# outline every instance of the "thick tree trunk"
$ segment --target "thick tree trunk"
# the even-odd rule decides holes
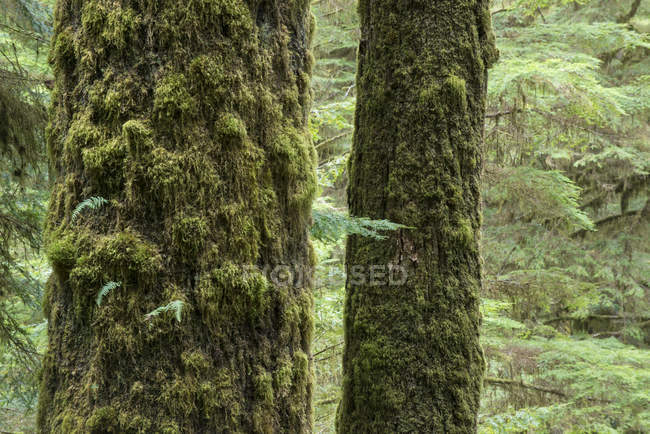
[[[305,129],[310,101],[309,77],[312,61],[308,49],[312,28],[307,1],[270,0],[58,0],[52,58],[56,79],[48,141],[53,185],[47,229],[48,255],[54,269],[45,298],[45,311],[49,321],[49,347],[44,364],[38,421],[41,432],[309,432],[311,428],[311,368],[309,359],[312,301],[308,274],[285,285],[265,274],[279,264],[290,264],[293,270],[307,270],[311,261],[308,233],[311,200],[315,190],[314,152]],[[171,311],[145,319],[147,312],[176,300],[185,302],[180,323]],[[93,195],[111,201],[97,210],[87,208],[72,219],[74,206]],[[108,281],[121,284],[104,296],[100,307],[95,302],[98,292]]]
[[[349,204],[352,215],[391,220],[413,227],[379,241],[352,235],[348,241],[343,398],[338,411],[337,430],[341,433],[425,432],[467,433],[476,430],[484,361],[478,337],[480,318],[478,302],[481,274],[478,241],[481,218],[479,188],[487,70],[497,58],[487,0],[404,1],[362,0],[359,7],[362,33],[359,55],[356,129],[350,164]]]

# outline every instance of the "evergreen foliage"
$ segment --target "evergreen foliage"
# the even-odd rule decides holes
[[[362,217],[351,217],[342,211],[329,206],[315,206],[312,211],[313,223],[311,229],[311,234],[314,239],[326,242],[334,242],[341,239],[346,235],[357,235],[374,239],[386,239],[386,232],[408,227],[403,225],[394,223],[387,220],[374,220]]]
[[[39,310],[45,268],[37,253],[41,244],[41,228],[46,192],[43,132],[46,112],[48,69],[46,64],[48,43],[51,32],[51,17],[49,3],[32,0],[2,0],[0,19],[0,385],[0,430],[20,426],[25,415],[29,417],[36,403],[36,375],[39,370],[44,328]]]

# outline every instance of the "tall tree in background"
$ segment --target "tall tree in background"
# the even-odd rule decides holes
[[[42,295],[42,284],[38,277],[38,269],[28,259],[40,248],[46,183],[44,143],[42,132],[47,120],[45,105],[47,94],[45,83],[50,80],[46,66],[48,40],[51,34],[51,16],[47,7],[33,0],[0,0],[0,124],[0,364],[6,367],[0,369],[0,383],[4,386],[0,392],[0,430],[4,429],[3,422],[19,415],[23,411],[30,411],[36,400],[36,378],[34,374],[39,368],[38,346],[25,322],[40,322],[39,301]],[[33,314],[24,315],[25,310]]]
[[[479,187],[486,92],[487,70],[497,58],[487,1],[418,1],[403,3],[364,0],[360,2],[361,36],[357,82],[356,130],[350,164],[349,202],[351,215],[390,220],[413,227],[380,241],[353,236],[348,241],[343,396],[336,425],[339,433],[394,432],[435,432],[468,433],[476,429],[482,377],[485,366],[478,335],[480,319],[478,301],[481,277],[478,243],[480,223]],[[388,278],[372,279],[372,270],[387,272],[389,267],[402,267],[409,277],[404,284],[391,285]]]
[[[95,0],[87,1],[59,0],[55,14],[55,34],[51,56],[56,79],[48,138],[52,192],[46,231],[49,258],[54,271],[46,290],[44,309],[49,321],[49,348],[44,361],[38,424],[42,432],[309,432],[311,425],[311,371],[309,358],[312,300],[309,288],[301,285],[274,285],[260,270],[280,264],[309,266],[308,227],[312,197],[315,191],[314,152],[305,129],[310,101],[309,79],[311,64],[308,48],[312,30],[307,2],[206,0],[202,1]]]

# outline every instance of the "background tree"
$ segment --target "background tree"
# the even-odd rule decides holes
[[[47,252],[54,271],[47,285],[44,307],[48,319],[49,343],[43,366],[38,422],[43,432],[191,432],[195,430],[241,432],[308,432],[311,426],[311,371],[309,355],[312,325],[312,295],[308,286],[272,284],[262,272],[263,267],[284,264],[306,268],[310,263],[308,226],[314,189],[314,152],[305,128],[310,100],[310,57],[308,49],[312,29],[307,2],[163,1],[130,0],[121,2],[60,0],[56,7],[52,59],[56,79],[48,138],[52,189],[47,226]]]
[[[480,318],[478,300],[481,282],[481,268],[479,258],[481,151],[486,98],[487,70],[497,58],[487,1],[471,2],[410,2],[407,7],[387,1],[362,1],[358,4],[361,21],[354,144],[349,162],[349,202],[351,215],[390,220],[410,227],[379,241],[352,235],[348,240],[346,264],[348,275],[344,325],[345,331],[343,395],[339,410],[337,431],[342,433],[389,432],[475,432],[484,364],[478,333]],[[390,267],[403,267],[408,276],[405,284],[373,284],[370,269],[380,266],[386,274]],[[365,282],[348,273],[361,266]]]
[[[39,306],[42,293],[42,276],[47,268],[41,259],[32,260],[41,245],[41,224],[43,215],[47,174],[44,162],[43,128],[46,122],[46,105],[48,93],[45,83],[49,81],[48,70],[46,66],[47,48],[51,34],[51,17],[48,6],[29,0],[0,1],[2,12],[0,18],[0,384],[0,420],[11,422],[22,418],[24,413],[30,413],[36,402],[36,376],[40,363],[39,347],[42,341],[37,334],[43,327]],[[6,428],[0,422],[0,429]]]

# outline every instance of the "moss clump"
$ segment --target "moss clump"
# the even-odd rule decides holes
[[[74,39],[72,32],[67,28],[63,29],[59,29],[54,41],[51,59],[56,71],[67,72],[74,68],[76,57]]]
[[[54,270],[58,273],[64,274],[70,271],[75,265],[77,258],[77,248],[74,235],[70,234],[56,234],[53,238],[53,240],[48,243],[46,255]]]
[[[443,86],[444,97],[447,103],[450,107],[464,111],[467,109],[467,103],[466,84],[465,80],[455,75],[451,75],[445,79]]]
[[[247,136],[245,124],[237,117],[230,113],[227,113],[220,116],[215,125],[216,130],[226,143],[234,145],[241,145]]]
[[[83,149],[97,147],[102,141],[102,135],[100,129],[90,121],[89,117],[85,114],[76,118],[70,125],[67,135],[63,144],[66,155],[70,156],[74,159],[79,158]]]
[[[122,141],[117,138],[107,142],[106,144],[90,148],[87,148],[82,151],[82,159],[86,175],[99,192],[111,191],[119,187],[119,184],[123,182],[122,167],[126,149]]]
[[[429,84],[431,85],[426,85],[420,90],[419,101],[421,105],[428,106],[435,106],[438,100],[438,95],[440,91],[439,87],[434,84]]]
[[[153,133],[146,123],[140,120],[131,119],[123,124],[122,129],[122,135],[126,141],[127,147],[130,154],[134,157],[136,157],[150,151],[154,145],[151,137]]]
[[[157,122],[155,127],[170,130],[179,129],[193,118],[196,114],[197,103],[195,99],[191,96],[187,87],[187,81],[184,75],[178,73],[165,75],[154,91],[153,114],[154,118]]]
[[[259,399],[263,402],[268,405],[273,405],[274,395],[272,384],[272,378],[270,374],[264,370],[260,369],[262,372],[258,374],[254,377],[255,388]]]
[[[207,372],[210,368],[210,361],[206,355],[199,351],[185,351],[181,356],[184,367],[190,372],[191,372],[198,376]]]
[[[114,431],[117,431],[117,423],[118,413],[116,409],[110,406],[98,408],[92,412],[86,423],[86,429],[91,433],[96,434]]]
[[[203,275],[200,280],[199,289],[200,303],[206,307],[204,318],[207,322],[220,321],[220,319],[226,317],[233,321],[237,321],[255,324],[263,317],[270,305],[269,294],[270,286],[265,276],[253,266],[244,268],[231,263],[226,263],[221,267]],[[221,304],[215,304],[215,300],[220,300]]]
[[[197,261],[205,244],[205,240],[208,234],[208,225],[205,218],[197,217],[187,217],[183,215],[178,215],[175,219],[172,229],[172,244],[178,252],[178,256],[182,261],[191,263]]]
[[[115,5],[110,6],[102,4],[89,3],[82,6],[81,23],[86,38],[100,40],[99,49],[105,49],[114,48],[121,52],[125,50],[133,41],[132,39],[136,33],[141,22],[141,20],[137,13],[131,8],[125,8]]]
[[[457,240],[459,244],[463,247],[467,249],[472,249],[476,244],[474,239],[476,231],[472,228],[471,223],[468,219],[461,218],[458,223],[455,232],[454,236]]]

